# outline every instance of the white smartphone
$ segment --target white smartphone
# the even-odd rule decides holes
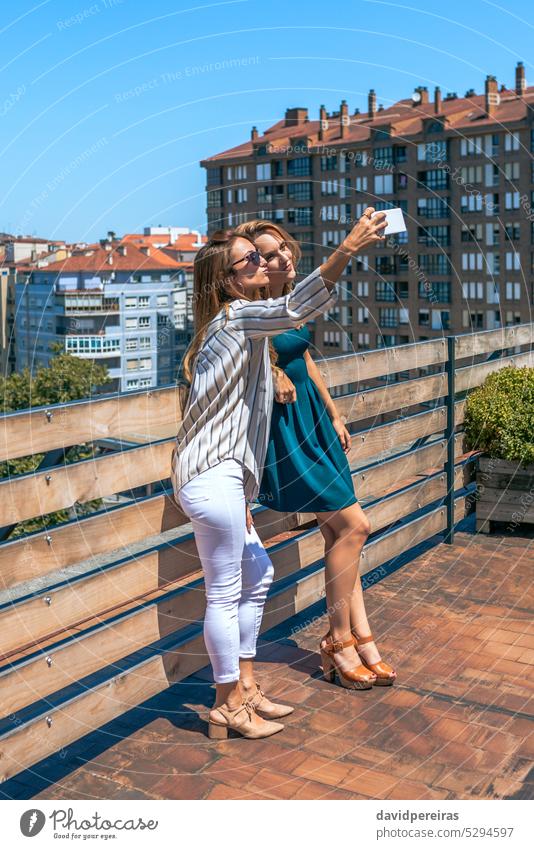
[[[392,209],[383,210],[386,215],[386,225],[382,235],[396,234],[407,230],[404,219],[402,208],[390,208]],[[376,210],[371,216],[371,218],[378,214]]]

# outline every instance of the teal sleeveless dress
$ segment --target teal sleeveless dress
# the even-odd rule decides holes
[[[347,459],[318,390],[308,374],[304,354],[309,346],[311,337],[306,325],[272,337],[272,341],[278,355],[278,365],[295,384],[297,400],[292,403],[279,403],[274,400],[269,441],[263,474],[257,501],[275,511],[304,512],[338,511],[357,502]]]

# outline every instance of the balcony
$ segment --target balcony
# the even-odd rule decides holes
[[[528,538],[473,534],[473,468],[477,456],[465,450],[463,427],[466,392],[505,364],[534,365],[534,323],[434,340],[320,360],[320,369],[330,389],[430,367],[438,372],[336,397],[337,409],[353,430],[349,459],[355,491],[373,527],[359,569],[382,654],[400,670],[395,687],[350,694],[325,682],[318,673],[317,643],[325,628],[323,540],[313,514],[280,514],[263,505],[254,510],[255,525],[275,566],[275,580],[266,605],[258,662],[259,675],[271,694],[296,705],[295,713],[274,741],[214,744],[205,737],[205,718],[212,696],[201,624],[204,608],[202,576],[191,528],[171,497],[168,478],[179,407],[175,386],[17,412],[0,417],[0,460],[44,454],[38,471],[0,481],[1,568],[0,633],[2,712],[0,719],[0,772],[4,797],[11,798],[257,798],[519,798],[528,772],[526,710],[531,619],[525,594],[532,558]],[[107,500],[105,509],[17,538],[12,532],[20,522],[98,498]],[[57,458],[70,446],[98,441],[110,452],[66,466]]]

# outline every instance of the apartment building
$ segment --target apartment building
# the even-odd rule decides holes
[[[15,287],[18,272],[27,272],[30,267],[43,267],[49,263],[63,259],[67,252],[65,243],[61,241],[54,241],[41,238],[0,233],[0,375],[7,376],[16,370],[15,353]]]
[[[26,366],[33,371],[39,366],[46,366],[52,356],[51,345],[59,341],[68,353],[106,365],[112,378],[105,391],[127,391],[171,383],[175,378],[177,366],[174,319],[174,297],[177,289],[185,287],[185,274],[181,264],[160,249],[148,243],[116,238],[112,231],[100,243],[76,247],[62,260],[39,268],[29,266],[24,273],[19,272],[15,290],[15,354],[17,371]]]
[[[380,210],[398,206],[404,210],[409,232],[393,237],[351,261],[340,284],[341,295],[336,308],[313,323],[315,348],[327,354],[387,346],[527,321],[532,319],[534,266],[534,109],[534,86],[527,86],[522,62],[515,68],[515,86],[510,88],[488,75],[481,95],[470,89],[462,96],[435,88],[432,101],[426,87],[418,86],[411,96],[386,107],[378,103],[374,89],[369,92],[367,112],[351,111],[345,100],[333,114],[321,106],[316,120],[309,117],[307,108],[288,108],[283,119],[261,133],[253,126],[249,141],[200,162],[206,170],[208,233],[257,217],[280,223],[299,240],[303,253],[300,272],[311,272],[340,241],[369,204]]]

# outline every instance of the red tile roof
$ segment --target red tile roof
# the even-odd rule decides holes
[[[308,138],[310,148],[332,145],[342,146],[371,138],[371,131],[384,125],[391,126],[391,136],[401,140],[408,136],[419,134],[423,128],[423,120],[432,118],[444,120],[445,129],[462,131],[493,127],[504,123],[519,122],[526,118],[528,110],[534,108],[534,86],[527,87],[520,98],[512,88],[499,91],[500,101],[490,117],[485,112],[485,94],[442,100],[439,113],[435,113],[434,102],[414,104],[411,98],[400,100],[389,107],[376,112],[371,120],[368,113],[356,113],[350,116],[351,120],[350,126],[345,128],[345,137],[341,137],[339,113],[327,116],[329,125],[323,133],[323,139],[319,140],[320,120],[313,120],[287,127],[283,118],[256,138],[205,159],[201,164],[217,162],[221,160],[240,159],[251,155],[257,145],[267,145],[270,152],[286,153],[292,139]]]
[[[71,256],[46,266],[46,271],[59,272],[82,272],[110,270],[132,271],[145,270],[177,270],[183,266],[159,249],[149,245],[149,253],[148,257],[135,243],[122,240],[112,242],[112,250],[107,250],[98,243],[89,245],[85,248],[73,251]],[[122,245],[126,248],[126,255],[122,255],[117,249]],[[109,262],[110,255],[113,260]]]

